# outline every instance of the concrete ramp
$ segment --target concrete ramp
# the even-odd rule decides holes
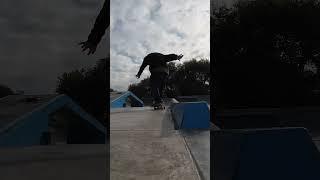
[[[211,147],[213,151],[212,157],[213,167],[212,165],[213,178],[220,180],[271,180],[282,180],[286,179],[291,180],[302,180],[300,179],[316,180],[320,179],[320,157],[319,152],[312,139],[305,128],[278,128],[276,129],[246,130],[226,130],[214,131],[212,141]]]

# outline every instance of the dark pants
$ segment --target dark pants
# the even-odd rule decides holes
[[[150,81],[151,85],[151,93],[154,99],[154,102],[157,103],[161,103],[162,101],[162,97],[163,89],[164,89],[167,76],[167,74],[165,73],[151,73]]]

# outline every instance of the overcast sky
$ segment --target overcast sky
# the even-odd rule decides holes
[[[135,83],[141,81],[134,78],[144,58],[148,53],[157,52],[167,54],[171,53],[184,54],[182,61],[190,60],[192,58],[210,58],[210,0],[125,0],[111,0],[111,18],[110,41],[110,54],[111,58],[110,77],[111,88],[118,90],[126,90],[130,83]],[[150,75],[147,67],[141,77],[142,79]]]
[[[53,93],[55,88],[57,77],[64,72],[84,67],[88,67],[94,65],[97,60],[106,57],[107,51],[106,38],[102,41],[95,55],[88,56],[80,52],[80,48],[76,45],[79,41],[86,40],[87,36],[90,31],[95,19],[103,4],[103,0],[56,0],[52,1],[34,0],[21,0],[17,1],[7,0],[1,0],[0,9],[0,84],[5,84],[15,90],[23,90],[27,93]]]

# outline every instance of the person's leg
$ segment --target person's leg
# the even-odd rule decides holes
[[[159,91],[160,97],[160,101],[163,102],[163,98],[162,100],[163,96],[163,92],[165,88],[166,84],[167,74],[166,73],[162,73],[161,76],[160,84],[159,88],[160,86]]]
[[[151,93],[153,97],[155,105],[156,104],[161,102],[160,91],[159,91],[161,83],[161,79],[159,75],[159,73],[152,73],[150,78],[151,84]]]

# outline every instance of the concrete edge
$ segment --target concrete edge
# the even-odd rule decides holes
[[[191,151],[190,148],[187,143],[184,136],[180,133],[179,134],[180,138],[181,137],[187,152],[194,166],[192,166],[196,172],[197,174],[198,179],[200,180],[204,180],[204,177],[200,170],[200,168]]]

